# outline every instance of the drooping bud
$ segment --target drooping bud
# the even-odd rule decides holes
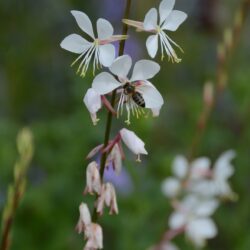
[[[77,224],[76,229],[79,234],[85,231],[86,227],[91,223],[91,217],[87,204],[83,203],[81,203],[79,207],[80,216]]]
[[[137,161],[141,162],[140,158],[140,154],[144,154],[146,155],[148,154],[146,150],[145,149],[145,144],[134,132],[124,128],[120,130],[120,134],[123,141],[126,145],[133,153],[137,155]]]
[[[213,83],[211,82],[206,82],[204,86],[203,98],[205,106],[206,107],[210,109],[213,105],[214,101],[214,90]]]
[[[90,223],[86,228],[85,233],[85,237],[87,240],[87,242],[84,248],[84,250],[102,249],[103,247],[103,234],[102,229],[100,225],[95,223]]]
[[[122,156],[120,150],[120,148],[117,143],[116,143],[112,149],[109,155],[107,160],[107,164],[112,163],[112,164],[117,175],[119,175],[121,171],[122,167]]]
[[[101,182],[100,175],[98,169],[98,164],[94,161],[88,165],[86,172],[86,187],[84,193],[84,194],[88,193],[92,194],[96,193],[99,194],[101,190]]]
[[[100,214],[104,213],[103,212],[104,206],[110,207],[110,214],[118,214],[118,209],[116,197],[116,194],[114,186],[110,183],[105,183],[107,184],[103,184],[102,187],[100,195],[97,201],[97,212]]]

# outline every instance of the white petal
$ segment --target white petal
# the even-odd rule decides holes
[[[231,164],[231,160],[235,157],[235,153],[233,150],[229,150],[224,153],[219,157],[214,166],[214,174],[216,179],[227,179],[233,175],[234,171],[234,169],[232,165]]]
[[[176,156],[173,162],[172,166],[172,170],[175,175],[176,176],[181,179],[184,179],[182,178],[186,177],[188,169],[188,164],[189,166],[187,159],[183,156],[180,155]]]
[[[207,216],[211,216],[215,211],[218,207],[219,206],[219,202],[215,199],[212,199],[208,200],[204,200],[202,201],[196,206],[195,211],[196,216],[207,217]]]
[[[94,78],[92,85],[92,88],[98,93],[101,95],[103,95],[109,93],[115,89],[121,86],[121,83],[116,80],[111,74],[106,72],[103,72],[99,74]]]
[[[151,83],[147,81],[143,81],[142,85],[138,87],[137,86],[137,91],[141,93],[145,102],[145,108],[155,109],[156,108],[161,108],[164,102],[163,98],[160,93]]]
[[[170,14],[165,21],[162,26],[162,29],[173,31],[176,31],[181,24],[186,20],[187,16],[187,14],[181,11],[175,10],[173,10]]]
[[[71,13],[75,18],[78,25],[81,29],[91,37],[94,39],[95,38],[93,30],[92,24],[88,16],[84,13],[80,11],[76,11],[74,10],[72,11],[71,12]]]
[[[104,40],[110,38],[113,34],[114,30],[110,22],[104,19],[101,18],[97,20],[97,31],[98,37],[100,40]]]
[[[203,247],[206,239],[210,239],[216,236],[217,232],[217,230],[216,226],[213,221],[209,218],[205,218],[203,219],[198,219],[194,220],[189,223],[188,223],[186,231],[187,232],[187,236],[194,242],[197,247]]]
[[[80,217],[82,222],[85,226],[91,223],[91,217],[87,204],[83,203],[81,203],[79,207]]]
[[[186,225],[187,221],[187,216],[186,218],[185,214],[177,212],[172,213],[169,219],[169,227],[172,229],[177,229],[181,228],[181,227]]]
[[[206,176],[206,175],[209,170],[211,163],[210,159],[206,157],[201,157],[199,158],[198,158],[191,163],[191,178],[196,179],[202,178],[202,177]]]
[[[169,15],[173,9],[175,2],[175,0],[162,0],[159,7],[160,19],[160,24],[162,24]]]
[[[157,10],[155,8],[151,8],[147,13],[144,20],[143,25],[144,29],[149,31],[151,30],[155,30],[157,27]]]
[[[115,58],[115,49],[114,45],[110,44],[105,44],[107,45],[100,45],[99,48],[99,57],[100,61],[103,66],[108,67],[112,64]]]
[[[146,45],[148,53],[149,54],[151,58],[155,58],[156,54],[158,50],[158,35],[152,35],[150,36],[149,36],[146,42]]]
[[[133,153],[137,155],[142,154],[148,154],[146,150],[145,149],[145,144],[134,132],[124,128],[120,130],[120,134],[123,141],[126,145]]]
[[[101,109],[102,104],[101,100],[101,96],[92,88],[89,88],[83,100],[85,104],[91,115],[92,120],[95,126],[97,124],[98,120],[96,114],[99,109]]]
[[[83,100],[90,113],[96,113],[101,107],[101,98],[100,94],[98,94],[93,88],[89,88]]]
[[[130,56],[128,55],[124,55],[115,59],[115,60],[109,69],[115,75],[121,78],[126,79],[129,71],[131,68],[132,64],[132,60]]]
[[[157,63],[153,61],[149,60],[141,60],[137,62],[136,63],[134,67],[132,77],[130,80],[131,81],[143,80],[147,80],[154,77],[160,70],[160,65]]]
[[[153,117],[158,117],[160,113],[160,109],[162,108],[153,108],[151,109]]]
[[[163,182],[161,188],[164,195],[168,197],[172,198],[177,196],[181,188],[180,182],[175,178],[170,177],[168,178],[164,181]]]
[[[72,34],[63,39],[65,40],[63,40],[60,45],[62,49],[64,49],[74,53],[80,54],[89,49],[92,43],[89,42],[83,38],[79,35],[75,34]]]

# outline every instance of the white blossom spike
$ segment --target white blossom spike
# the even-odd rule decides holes
[[[72,64],[72,66],[80,60],[80,63],[77,72],[83,77],[84,77],[89,68],[90,63],[93,59],[93,75],[100,66],[109,67],[115,59],[115,47],[111,43],[121,40],[127,39],[127,36],[121,35],[113,35],[113,28],[111,24],[106,20],[101,18],[97,20],[97,37],[95,37],[93,29],[92,24],[89,18],[85,13],[78,11],[73,10],[71,13],[74,17],[78,25],[84,33],[86,33],[91,39],[91,41],[88,41],[79,35],[75,34],[72,34],[68,36],[61,42],[60,46],[64,49],[80,55],[76,59]]]

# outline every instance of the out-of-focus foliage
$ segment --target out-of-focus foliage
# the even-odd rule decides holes
[[[15,145],[15,137],[20,127],[28,124],[33,131],[36,151],[28,176],[27,191],[16,216],[14,224],[12,250],[45,250],[81,249],[84,243],[82,237],[77,235],[74,228],[78,218],[78,206],[83,199],[82,194],[85,182],[86,153],[96,145],[102,142],[104,133],[105,111],[101,115],[101,120],[97,126],[93,127],[88,113],[82,103],[82,98],[92,79],[92,73],[83,79],[75,74],[75,68],[68,67],[74,58],[72,54],[60,49],[59,44],[67,34],[81,32],[77,27],[69,11],[73,9],[86,11],[91,18],[105,17],[112,20],[118,31],[122,28],[118,21],[122,18],[123,0],[61,1],[13,1],[0,1],[0,56],[0,209],[1,213],[6,199],[7,187],[12,179],[13,165],[18,154]],[[133,192],[126,195],[118,195],[120,215],[111,217],[107,215],[102,218],[102,224],[104,228],[104,244],[106,249],[132,250],[145,249],[159,240],[167,225],[167,217],[171,209],[170,205],[160,192],[161,181],[171,173],[170,164],[174,156],[179,153],[187,153],[196,128],[196,121],[202,106],[202,88],[206,79],[214,80],[216,67],[216,45],[220,40],[224,25],[231,25],[234,13],[240,1],[212,1],[210,16],[204,17],[205,0],[178,0],[176,8],[188,13],[189,17],[186,23],[172,36],[184,48],[183,63],[173,64],[163,61],[161,73],[153,80],[167,101],[158,119],[147,118],[133,121],[131,127],[145,141],[149,155],[143,158],[142,164],[135,163],[133,156],[129,154],[124,167],[130,173],[133,183]],[[213,115],[198,151],[198,155],[207,155],[215,159],[220,153],[232,148],[236,150],[237,156],[235,163],[236,172],[232,180],[233,188],[239,195],[239,202],[231,204],[226,204],[219,209],[215,219],[219,228],[219,235],[207,245],[207,249],[219,250],[223,249],[250,250],[249,230],[250,215],[249,211],[250,143],[250,88],[249,81],[250,35],[248,18],[237,49],[233,54],[229,66],[228,87],[221,97]],[[128,42],[126,51],[131,53],[134,58],[145,58],[145,36],[131,31],[133,38]],[[157,5],[159,1],[134,0],[131,17],[139,20],[152,5]],[[181,237],[177,239],[180,249],[195,249]],[[122,121],[115,121],[113,131],[117,131]]]

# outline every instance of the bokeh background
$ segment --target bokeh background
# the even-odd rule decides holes
[[[88,112],[81,101],[93,78],[91,72],[84,80],[75,74],[75,68],[69,67],[75,56],[58,47],[62,39],[67,35],[74,32],[82,34],[70,13],[72,9],[85,11],[94,22],[99,16],[109,19],[116,28],[116,34],[121,32],[121,21],[125,0],[56,0],[52,1],[12,0],[1,0],[0,5],[0,172],[0,213],[6,199],[7,186],[12,180],[13,165],[18,155],[15,143],[17,132],[23,126],[30,126],[35,136],[35,155],[28,176],[28,185],[26,194],[16,215],[13,230],[12,250],[55,250],[82,249],[84,243],[82,237],[76,234],[74,228],[78,218],[78,204],[84,200],[93,203],[93,199],[81,196],[85,183],[85,168],[87,164],[85,157],[89,150],[103,141],[105,119],[105,111],[100,114],[101,122],[93,128]],[[135,163],[134,156],[128,152],[124,167],[126,171],[126,180],[120,180],[118,199],[120,212],[119,216],[104,216],[101,220],[104,230],[104,239],[105,249],[128,250],[145,249],[159,240],[167,225],[167,219],[171,209],[169,202],[161,192],[161,181],[171,174],[171,162],[176,154],[186,154],[190,148],[196,129],[196,123],[202,108],[202,94],[204,82],[208,79],[214,81],[216,72],[216,53],[217,43],[221,40],[224,28],[232,25],[235,12],[241,1],[233,0],[177,0],[175,8],[187,12],[190,18],[171,37],[186,50],[181,64],[162,63],[162,70],[153,83],[158,87],[166,101],[159,118],[134,119],[130,129],[134,130],[145,142],[149,155],[143,158],[142,164]],[[239,195],[239,202],[223,204],[214,216],[220,232],[215,239],[209,241],[206,249],[221,250],[250,250],[250,129],[250,63],[250,21],[248,17],[243,29],[239,43],[228,63],[228,86],[220,97],[197,152],[197,156],[205,155],[215,159],[225,150],[236,149],[237,157],[234,163],[236,171],[231,181],[233,188]],[[126,51],[135,59],[148,58],[145,48],[145,34],[140,34],[130,31],[131,38],[126,45]],[[159,5],[159,0],[133,0],[131,19],[142,20],[148,8]],[[195,248],[182,237],[178,237],[177,242],[181,249],[191,250]],[[113,134],[125,123],[121,120],[114,123]]]

